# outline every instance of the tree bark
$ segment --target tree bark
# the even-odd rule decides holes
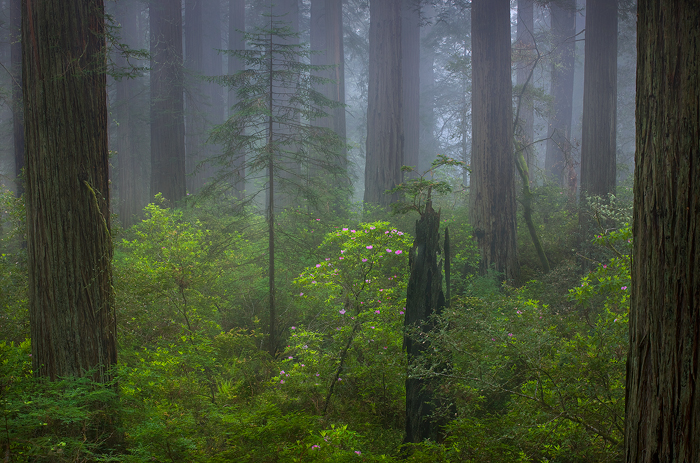
[[[402,4],[401,43],[402,56],[401,60],[402,66],[403,105],[404,165],[411,166],[417,169],[419,162],[420,138],[420,50],[420,5],[412,0],[404,0]],[[407,175],[418,178],[418,171]]]
[[[561,3],[554,2],[550,4],[551,18],[555,51],[551,67],[551,75],[553,103],[553,111],[549,119],[548,136],[546,148],[545,169],[547,174],[562,187],[567,188],[576,182],[575,173],[572,178],[573,162],[571,156],[571,132],[574,82],[575,18],[576,5],[574,0],[569,0]]]
[[[584,78],[584,101],[582,127],[581,172],[581,191],[582,197],[594,195],[604,196],[615,192],[616,170],[616,114],[617,92],[617,30],[618,0],[588,0],[586,7],[586,20]]]
[[[93,368],[95,381],[105,382],[110,379],[109,369],[117,360],[111,265],[112,252],[109,206],[104,6],[102,0],[67,0],[61,1],[33,0],[23,2],[22,21],[23,92],[25,115],[27,246],[29,274],[29,305],[32,347],[32,368],[35,375],[55,379],[62,376],[81,376]]]
[[[431,315],[440,313],[446,304],[442,286],[442,271],[437,255],[441,253],[439,231],[440,213],[433,210],[430,200],[424,212],[416,223],[416,232],[413,246],[409,254],[410,275],[407,288],[405,326],[408,329],[417,329],[418,333],[404,335],[404,347],[410,364],[425,352],[428,346],[425,341],[421,341],[432,328],[429,319]],[[434,410],[435,380],[409,377],[406,380],[406,433],[403,443],[419,443],[429,438],[435,439],[437,431],[430,419]]]
[[[512,133],[512,89],[511,78],[510,9],[508,0],[472,0],[472,71],[473,75],[472,108],[472,139],[470,201],[470,218],[480,253],[480,274],[486,274],[489,269],[494,269],[508,280],[515,280],[519,274],[516,250],[515,170]]]
[[[148,179],[143,178],[141,161],[138,156],[136,138],[134,129],[138,122],[132,117],[134,102],[138,92],[136,79],[123,77],[116,82],[116,99],[114,111],[118,123],[116,144],[118,164],[118,184],[119,200],[118,205],[119,219],[125,229],[134,224],[140,213],[139,188]],[[121,26],[120,36],[122,42],[134,49],[141,48],[138,38],[138,18],[139,12],[132,1],[121,1],[116,4],[116,20]],[[128,69],[129,65],[125,56],[118,51],[114,61],[122,69]]]
[[[420,74],[419,78],[420,90],[420,148],[418,166],[419,172],[424,172],[429,169],[439,150],[439,144],[435,135],[436,129],[435,100],[435,74],[434,70],[435,56],[435,44],[429,40],[432,24],[421,27],[421,38],[422,46],[420,52]],[[424,9],[424,16],[431,20],[434,25],[435,20],[435,6],[427,5]]]
[[[671,462],[686,463],[700,461],[700,279],[700,96],[700,9],[697,2],[640,0],[638,7],[636,126],[636,149],[633,229],[634,243],[632,267],[631,307],[629,327],[630,343],[627,367],[625,445],[625,461],[631,463]]]
[[[385,194],[386,191],[401,183],[403,178],[401,168],[404,163],[403,150],[403,103],[401,27],[401,0],[371,0],[370,6],[368,109],[364,201],[369,204],[387,206],[398,200],[398,194]]]
[[[186,195],[185,162],[183,81],[182,20],[180,0],[152,0],[149,6],[151,50],[151,178],[151,197],[161,192],[168,201],[175,204]]]

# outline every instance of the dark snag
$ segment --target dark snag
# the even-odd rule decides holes
[[[424,211],[417,223],[414,243],[409,255],[410,276],[407,288],[404,346],[408,356],[409,364],[425,352],[428,346],[425,340],[426,335],[433,327],[429,319],[432,314],[439,314],[445,305],[445,300],[442,288],[442,275],[437,256],[440,252],[439,233],[440,213],[435,211],[429,201]],[[403,443],[418,443],[427,438],[436,438],[437,429],[429,419],[435,408],[434,401],[435,380],[412,377],[406,377],[406,434]],[[412,329],[417,330],[417,333],[408,333]]]

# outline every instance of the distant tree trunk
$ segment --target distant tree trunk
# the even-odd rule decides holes
[[[428,43],[428,39],[432,26],[428,25],[421,28],[421,39],[422,45],[420,53],[420,74],[419,78],[420,90],[420,147],[418,169],[421,173],[427,170],[438,153],[439,145],[435,133],[436,128],[435,103],[435,75],[434,71],[435,55],[434,43]],[[424,16],[434,23],[435,8],[429,5],[424,8]]]
[[[148,180],[143,178],[141,161],[138,156],[134,139],[134,127],[137,123],[132,117],[134,100],[137,94],[136,81],[131,78],[124,77],[116,82],[116,92],[115,115],[118,123],[116,142],[119,174],[118,182],[119,201],[118,205],[119,219],[125,229],[133,225],[140,212],[141,206],[139,199],[139,185]],[[133,1],[121,1],[116,3],[116,19],[122,28],[120,32],[121,41],[134,49],[140,48],[137,17],[139,13]],[[116,65],[123,69],[128,69],[129,65],[125,56],[118,51],[115,59]]]
[[[429,201],[424,212],[416,223],[416,232],[413,246],[410,251],[409,258],[410,275],[407,287],[405,325],[406,329],[417,329],[420,333],[404,335],[404,348],[407,354],[409,364],[425,352],[428,346],[421,339],[433,328],[428,321],[431,315],[440,313],[445,305],[445,299],[442,288],[442,271],[437,255],[441,253],[439,231],[440,213],[433,210]],[[406,381],[406,433],[403,443],[419,443],[429,438],[435,439],[437,432],[430,419],[435,407],[435,380],[408,377]]]
[[[522,89],[528,81],[527,88],[521,90],[522,94],[518,119],[518,126],[516,133],[524,149],[523,154],[527,164],[529,175],[529,181],[533,181],[535,173],[535,151],[532,145],[534,137],[534,109],[532,93],[533,79],[528,80],[531,74],[534,65],[535,55],[533,8],[533,0],[518,0],[517,39],[517,74],[516,83]]]
[[[95,380],[102,382],[110,380],[109,368],[116,363],[117,355],[111,267],[112,251],[109,204],[104,7],[102,0],[65,0],[61,2],[41,0],[23,3],[22,27],[23,91],[25,113],[27,246],[29,274],[29,306],[31,331],[32,367],[34,374],[54,380],[62,376],[81,376],[88,370],[96,368]]]
[[[617,32],[618,0],[587,0],[586,9],[585,57],[584,82],[584,100],[582,130],[581,169],[581,193],[583,198],[587,195],[598,195],[603,196],[615,192],[616,172],[616,113],[617,91]]]
[[[243,32],[245,29],[245,0],[229,0],[229,42],[228,46],[229,50],[241,50],[245,49],[245,44]],[[236,159],[237,165],[237,175],[235,181],[235,188],[238,199],[242,201],[245,191],[245,153]],[[228,74],[233,75],[244,69],[242,61],[234,56],[229,55],[228,60]],[[237,102],[235,89],[231,89],[228,94],[228,101],[229,109],[233,107]]]
[[[575,179],[569,178],[573,165],[571,154],[571,133],[574,81],[575,17],[576,6],[574,0],[568,0],[560,3],[550,2],[551,19],[555,50],[551,67],[551,75],[553,103],[553,112],[549,118],[548,138],[546,148],[545,168],[547,174],[562,187],[568,188]]]
[[[223,58],[219,50],[224,48],[222,40],[222,12],[220,0],[205,0],[203,4],[202,16],[203,28],[203,43],[204,53],[203,60],[204,74],[208,76],[221,76],[223,72]],[[223,147],[212,144],[207,138],[212,127],[223,123],[225,108],[223,87],[219,83],[209,82],[204,85],[206,92],[204,110],[206,114],[204,145],[204,158],[207,159],[220,153]],[[213,169],[211,165],[207,165],[202,171],[202,181],[205,182],[213,176]]]
[[[403,103],[404,165],[418,167],[419,161],[420,141],[419,137],[420,129],[420,5],[412,0],[406,0],[402,1],[401,45],[402,55],[401,59],[402,69]],[[419,172],[415,172],[412,176],[416,179]]]
[[[203,13],[203,4],[205,0],[185,0],[185,13],[183,30],[185,45],[185,53],[184,66],[186,70],[186,84],[185,115],[186,131],[185,135],[186,167],[187,174],[192,174],[204,157],[204,150],[205,124],[204,119],[206,114],[204,85],[200,79],[204,72]],[[186,180],[187,190],[193,193],[199,192],[204,183],[204,175],[201,171],[194,175],[187,175]]]
[[[472,103],[472,137],[470,201],[470,218],[480,253],[480,271],[482,275],[492,268],[501,273],[506,280],[515,280],[519,274],[516,250],[516,216],[512,119],[512,89],[510,69],[511,55],[510,32],[510,9],[508,0],[472,0],[472,66],[473,80]]]
[[[24,143],[24,129],[22,99],[22,55],[21,32],[22,10],[21,6],[22,0],[10,0],[10,27],[11,53],[12,91],[13,135],[13,142],[16,185],[15,186],[15,193],[18,198],[24,193],[24,186],[21,178],[22,170],[25,164]]]
[[[370,7],[368,109],[368,121],[366,145],[365,187],[364,198],[365,203],[387,206],[398,199],[398,194],[385,194],[386,190],[391,189],[402,182],[403,148],[403,87],[402,83],[401,0],[371,0]]]
[[[700,319],[700,162],[700,29],[700,10],[696,2],[640,0],[638,7],[635,186],[634,191],[632,280],[626,391],[625,462],[636,463],[700,461]]]
[[[180,0],[152,0],[149,7],[151,47],[151,159],[152,168],[151,197],[160,192],[169,201],[174,204],[186,195],[183,98],[182,26],[181,5]]]

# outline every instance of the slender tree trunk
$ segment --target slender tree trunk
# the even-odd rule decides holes
[[[586,13],[584,88],[584,102],[582,128],[581,173],[581,196],[590,195],[604,196],[615,192],[616,170],[616,116],[617,88],[617,0],[587,0]]]
[[[24,130],[22,96],[22,53],[21,32],[22,10],[21,6],[22,0],[10,0],[10,31],[11,51],[12,91],[13,133],[13,141],[15,172],[16,184],[15,189],[15,193],[17,197],[21,196],[24,191],[24,187],[21,177],[25,163],[24,144]]]
[[[23,94],[25,111],[27,244],[29,275],[29,306],[32,344],[32,368],[35,375],[56,379],[62,376],[81,376],[88,370],[96,368],[95,380],[102,382],[110,380],[109,369],[117,360],[111,265],[112,252],[109,205],[104,7],[102,0],[65,0],[61,2],[33,0],[23,2],[22,21]]]
[[[533,0],[518,0],[517,39],[517,49],[515,53],[517,57],[517,74],[516,83],[521,89],[521,100],[516,135],[524,149],[523,155],[527,164],[530,182],[534,180],[536,159],[534,148],[532,144],[534,137],[534,111],[532,85],[532,78],[525,89],[524,87],[532,71],[536,59],[534,37]]]
[[[679,2],[671,0],[640,0],[638,7],[635,186],[634,191],[632,284],[629,329],[630,343],[627,367],[626,396],[625,463],[700,462],[700,306],[700,92],[700,9],[697,2]]]
[[[401,59],[402,67],[403,109],[404,157],[403,164],[409,166],[418,167],[419,161],[420,139],[420,52],[420,5],[412,0],[405,0],[402,2],[401,45],[402,55]],[[412,176],[416,179],[419,172],[415,172]]]
[[[401,0],[371,0],[370,7],[368,109],[368,121],[366,147],[365,186],[364,199],[366,203],[387,206],[398,199],[398,194],[385,194],[386,190],[391,189],[402,182],[403,148],[403,103],[401,27]]]
[[[560,3],[552,2],[550,5],[552,29],[555,49],[551,69],[551,75],[553,103],[553,112],[549,118],[548,137],[546,148],[545,168],[547,174],[562,187],[568,188],[576,179],[570,177],[573,170],[573,161],[571,157],[571,133],[574,83],[575,15],[576,6],[574,0],[569,0]]]
[[[133,107],[137,92],[136,86],[137,82],[131,78],[124,77],[116,82],[116,91],[115,114],[118,124],[116,142],[119,174],[118,179],[119,202],[118,207],[119,217],[124,229],[133,225],[140,212],[140,204],[138,192],[139,185],[148,179],[143,178],[141,164],[136,148],[134,131],[137,121],[132,119]],[[121,27],[120,35],[122,42],[135,49],[140,48],[137,17],[139,13],[134,2],[122,0],[116,4],[116,18]],[[123,54],[118,52],[114,62],[122,69],[128,69],[129,64]]]
[[[151,46],[151,161],[152,167],[151,196],[161,192],[167,200],[174,204],[184,197],[186,193],[185,165],[182,50],[182,26],[181,5],[179,0],[152,0],[149,7]]]
[[[515,280],[519,274],[516,250],[516,215],[512,119],[512,89],[510,69],[511,57],[510,30],[510,9],[508,0],[472,0],[472,71],[473,75],[472,110],[472,145],[471,162],[472,170],[470,190],[470,219],[481,255],[480,270],[482,274],[493,268],[508,280]]]
[[[245,0],[229,0],[229,50],[241,50],[245,49],[245,44],[243,32],[245,31]],[[238,199],[243,200],[245,193],[245,155],[243,152],[236,160],[236,169],[235,188]],[[242,61],[234,56],[229,55],[228,60],[228,74],[233,75],[244,69]],[[237,102],[235,89],[231,89],[228,94],[228,101],[229,109],[233,107]]]

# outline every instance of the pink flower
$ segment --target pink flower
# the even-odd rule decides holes
[[[376,228],[374,226],[370,226],[370,230],[374,230]]]
[[[300,292],[299,296],[303,296],[304,293],[302,292]]]
[[[396,252],[395,250],[395,254],[400,255],[398,254],[402,254],[402,251],[401,250],[397,250]]]
[[[513,333],[508,333],[508,336],[511,337],[513,336]]]
[[[402,315],[404,314],[404,311],[399,311],[399,314]]]
[[[392,251],[392,250],[387,248],[386,251],[387,253],[391,253]]]
[[[627,288],[627,286],[622,286],[621,288],[622,290],[626,290]]]
[[[284,380],[280,380],[280,384],[284,384],[286,382]]]
[[[376,315],[377,314],[380,314],[380,310],[375,310]]]
[[[342,315],[343,315],[347,312],[346,311],[345,309],[341,309],[340,311],[339,309],[339,313]]]
[[[364,258],[363,257],[362,262],[367,262],[368,259]]]
[[[348,228],[344,228],[341,230],[345,231],[348,231]]]
[[[373,246],[372,245],[368,245],[367,247],[366,245],[366,249],[371,249],[369,250],[373,249]]]
[[[321,264],[316,264],[316,268],[322,267],[321,266]]]

